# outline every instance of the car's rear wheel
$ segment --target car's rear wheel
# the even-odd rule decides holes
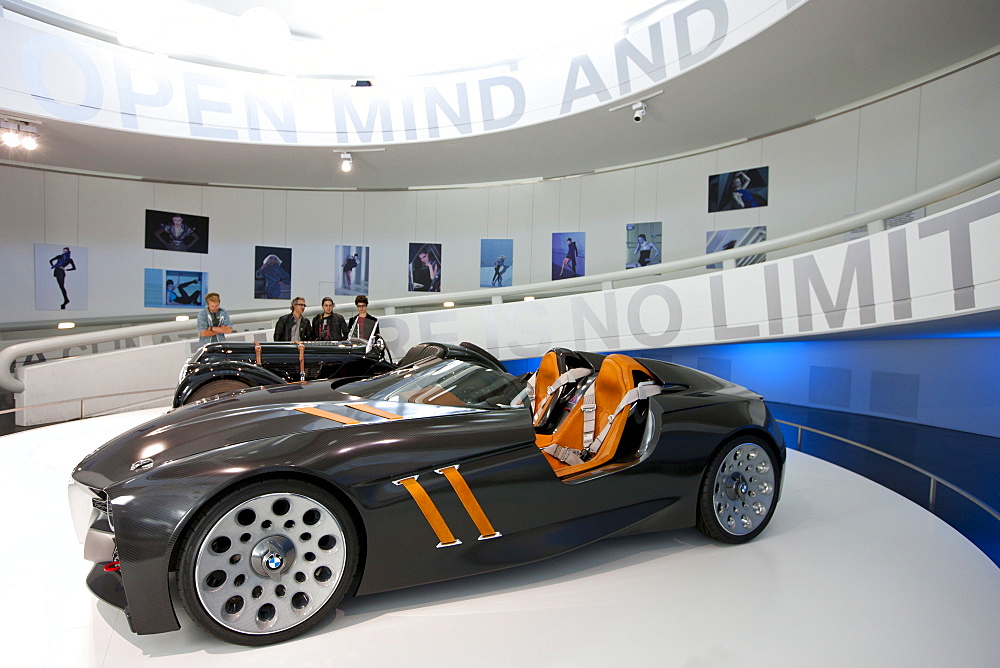
[[[349,589],[358,565],[358,538],[348,512],[331,494],[317,487],[297,480],[270,480],[237,488],[198,514],[182,541],[179,554],[178,593],[188,614],[208,632],[228,642],[246,645],[265,645],[285,641],[302,634],[331,614]]]
[[[771,520],[778,499],[780,480],[780,461],[773,447],[761,438],[753,436],[743,436],[727,442],[718,452],[707,469],[700,488],[697,527],[707,536],[726,543],[744,543],[756,537]]]
[[[232,379],[218,379],[206,383],[191,393],[184,403],[185,405],[201,399],[213,397],[224,393],[246,389],[248,385],[238,380]]]

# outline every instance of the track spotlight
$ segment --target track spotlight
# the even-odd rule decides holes
[[[352,167],[352,157],[350,153],[341,153],[341,161],[342,159],[341,167],[342,171],[346,173],[351,171]]]
[[[647,106],[644,102],[640,101],[635,103],[631,107],[633,111],[633,118],[634,122],[638,123],[642,121],[646,113]]]
[[[25,150],[34,151],[38,146],[38,130],[36,126],[30,123],[6,119],[0,119],[0,143],[10,148],[24,148]]]

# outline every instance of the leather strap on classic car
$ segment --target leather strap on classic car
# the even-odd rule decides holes
[[[462,543],[452,534],[444,519],[427,493],[417,480],[418,475],[400,480],[393,481],[393,484],[402,486],[409,492],[439,540],[437,547],[448,547]]]
[[[304,355],[304,344],[301,342],[296,342],[298,349],[299,364],[300,378],[300,382],[305,382],[306,378],[305,370]]]
[[[478,540],[485,540],[502,536],[502,534],[494,529],[468,485],[458,470],[458,464],[441,469],[434,470],[436,473],[444,475],[450,483],[460,500],[481,534]]]
[[[256,365],[261,367],[262,363],[262,349],[260,341],[255,341],[254,344],[255,349]]]

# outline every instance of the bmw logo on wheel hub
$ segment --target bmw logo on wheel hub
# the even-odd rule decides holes
[[[290,539],[284,536],[278,535],[262,539],[252,550],[250,563],[253,570],[259,576],[272,579],[276,582],[280,582],[282,574],[289,570],[295,558],[295,545]]]

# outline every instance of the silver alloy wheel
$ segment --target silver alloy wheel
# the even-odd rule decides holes
[[[746,442],[734,446],[722,460],[715,476],[712,499],[717,521],[723,531],[736,536],[742,536],[750,533],[762,524],[769,514],[774,503],[775,479],[775,468],[766,448],[752,442]]]
[[[234,506],[213,526],[197,550],[195,570],[195,582],[198,598],[207,613],[219,624],[236,632],[255,635],[278,633],[303,622],[319,611],[335,592],[343,577],[347,555],[344,530],[332,512],[322,504],[306,496],[292,493],[270,493],[254,497]]]

